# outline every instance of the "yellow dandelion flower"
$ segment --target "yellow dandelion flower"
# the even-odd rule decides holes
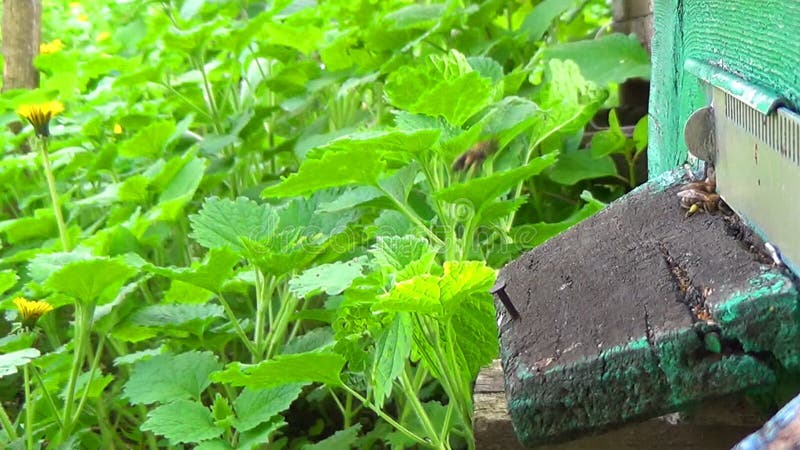
[[[103,31],[98,34],[96,38],[96,42],[102,42],[107,40],[111,37],[111,33],[107,31]]]
[[[34,128],[37,136],[47,137],[50,135],[49,130],[49,123],[52,118],[59,113],[63,112],[64,108],[62,103],[58,101],[53,101],[39,104],[27,104],[20,106],[17,110],[17,114],[27,120]]]
[[[119,135],[117,134],[122,134],[123,130],[122,126],[118,123],[115,123],[113,127],[113,133]]]
[[[21,297],[13,299],[14,304],[17,308],[22,325],[27,328],[32,328],[40,317],[54,309],[52,305],[45,301],[31,301]]]
[[[70,8],[79,8],[81,7],[81,3],[79,2],[70,2],[69,4]]]
[[[64,43],[60,39],[56,39],[48,43],[44,43],[40,44],[40,54],[44,54],[43,55],[55,53],[61,50],[65,47]]]
[[[89,17],[85,13],[81,13],[76,16],[77,21],[84,23],[88,23],[89,21]]]

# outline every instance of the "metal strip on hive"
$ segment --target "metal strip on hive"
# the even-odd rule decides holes
[[[726,91],[715,87],[713,91],[712,105],[715,111],[717,153],[716,160],[717,190],[728,204],[769,241],[778,248],[784,261],[797,272],[800,267],[800,191],[800,116],[785,107],[778,107],[766,114]]]

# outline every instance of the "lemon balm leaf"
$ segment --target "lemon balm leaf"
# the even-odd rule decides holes
[[[261,205],[242,196],[234,200],[211,197],[205,201],[201,210],[196,214],[191,215],[189,219],[193,230],[191,235],[198,243],[207,248],[227,248],[241,254],[246,251],[242,238],[254,241],[263,240],[274,233],[278,220],[278,214],[269,205]]]
[[[119,147],[119,152],[120,156],[128,158],[136,158],[140,157],[151,158],[155,158],[161,155],[164,151],[170,138],[175,131],[176,127],[174,123],[169,121],[159,121],[151,124],[140,130],[130,139],[122,143]]]
[[[52,273],[45,283],[46,287],[54,291],[68,295],[80,302],[87,303],[98,302],[102,304],[113,299],[117,294],[123,283],[136,273],[135,269],[118,259],[91,257],[93,258],[71,262]]]
[[[244,388],[234,402],[234,407],[236,414],[234,425],[238,431],[246,431],[254,428],[263,423],[268,422],[276,415],[286,410],[297,399],[305,385],[304,383],[294,383],[270,388]]]
[[[258,388],[272,387],[289,383],[318,382],[333,386],[341,385],[340,373],[346,361],[344,357],[338,354],[329,352],[310,352],[290,355],[281,355],[273,359],[265,361],[253,366],[243,366],[236,362],[231,364],[223,371],[211,375],[213,381],[239,386]]]
[[[180,399],[199,399],[202,392],[210,383],[209,375],[222,367],[215,356],[210,352],[191,351],[177,355],[171,354],[160,354],[149,359],[136,362],[133,368],[130,378],[123,388],[124,396],[128,398],[132,404],[149,404],[159,402],[163,403]]]
[[[159,267],[151,265],[145,265],[144,270],[164,276],[168,278],[190,284],[207,290],[213,292],[218,292],[224,283],[233,277],[234,267],[241,258],[231,250],[226,248],[213,248],[208,253],[205,259],[200,263],[195,264],[190,267]]]
[[[378,176],[383,172],[386,165],[378,151],[367,151],[360,149],[345,149],[347,150],[325,151],[319,159],[306,159],[301,165],[297,172],[283,179],[279,184],[268,187],[262,191],[262,197],[287,197],[307,195],[325,188],[354,185],[376,185]]]
[[[411,327],[406,319],[407,315],[397,314],[391,324],[383,330],[377,340],[372,369],[370,373],[375,401],[379,407],[383,406],[384,401],[391,395],[393,383],[401,374],[411,350]]]
[[[482,177],[472,179],[464,183],[456,184],[436,192],[435,196],[441,200],[452,203],[465,203],[475,211],[480,211],[489,203],[505,193],[522,181],[541,172],[556,162],[557,153],[553,152],[532,160],[528,165]]]
[[[316,266],[303,272],[303,273],[289,281],[289,288],[292,293],[299,298],[306,298],[311,294],[319,292],[324,292],[329,295],[335,295],[340,293],[350,286],[354,280],[362,275],[363,264],[358,259],[345,262],[338,262]]]
[[[149,413],[146,420],[141,426],[142,431],[151,431],[156,434],[166,437],[172,444],[189,443],[196,443],[218,437],[223,433],[223,429],[214,424],[211,411],[202,404],[187,400],[177,400],[171,403],[160,406]]]

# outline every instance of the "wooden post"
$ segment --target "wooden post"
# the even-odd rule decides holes
[[[613,31],[621,33],[635,35],[650,54],[653,31],[652,8],[652,0],[613,0]],[[650,84],[648,80],[640,79],[630,79],[620,85],[619,90],[620,104],[616,111],[623,124],[634,125],[639,119],[647,114],[648,110]]]
[[[41,0],[3,0],[2,36],[2,52],[4,60],[2,91],[25,88],[35,89],[39,84],[39,73],[33,64],[33,60],[39,53],[39,48],[41,41],[41,15],[42,11]]]

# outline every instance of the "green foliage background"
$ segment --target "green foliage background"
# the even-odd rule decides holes
[[[45,299],[58,308],[41,319],[37,331],[11,330],[0,341],[3,446],[37,448],[44,440],[56,448],[159,448],[189,444],[201,449],[300,448],[473,447],[471,382],[497,352],[495,310],[489,293],[497,267],[602,208],[635,185],[634,165],[646,146],[646,121],[640,122],[630,138],[612,111],[608,128],[581,146],[585,127],[601,109],[614,106],[618,82],[649,75],[649,59],[635,38],[607,32],[609,5],[600,0],[488,1],[209,1],[50,2],[44,11],[43,40],[62,40],[65,48],[36,58],[43,77],[38,91],[8,91],[0,97],[1,128],[19,120],[14,111],[19,106],[57,98],[67,110],[52,121],[49,147],[69,244],[60,240],[39,153],[24,150],[33,130],[0,133],[0,238],[0,286],[8,324],[16,321],[12,298]],[[494,140],[499,149],[466,173],[452,170],[453,162],[478,142]]]

